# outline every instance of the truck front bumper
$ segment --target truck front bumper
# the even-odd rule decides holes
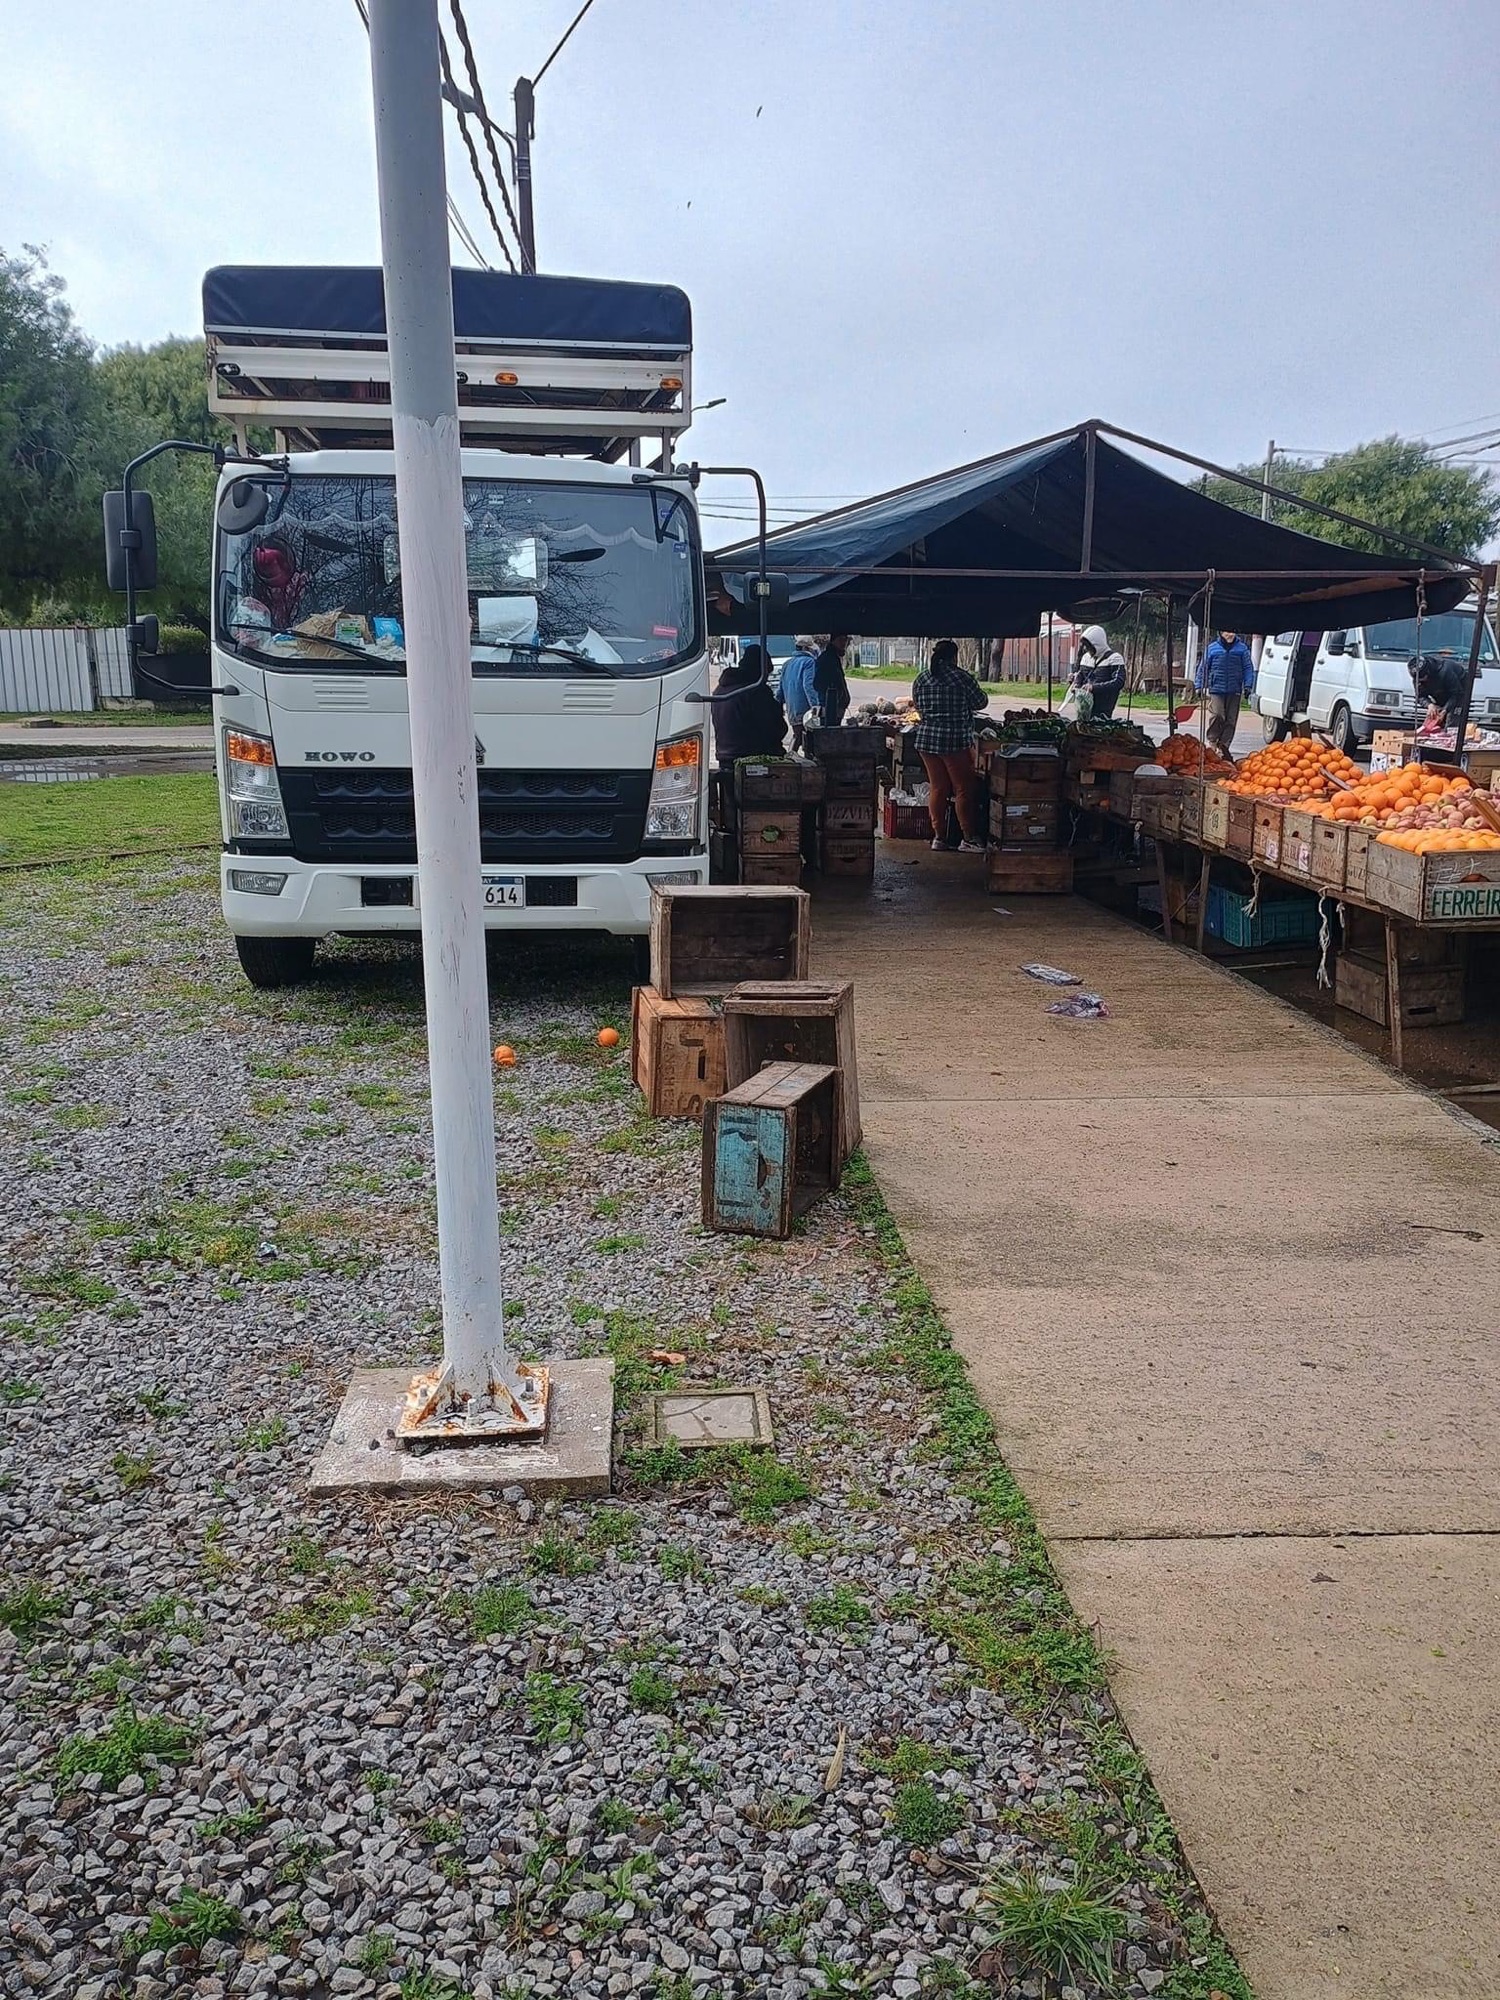
[[[411,934],[420,931],[420,892],[415,869],[397,865],[341,866],[303,862],[283,854],[221,854],[221,902],[230,932],[243,935],[323,937],[336,934]],[[652,877],[706,884],[709,864],[706,853],[681,856],[653,856],[605,867],[484,864],[483,875],[522,879],[527,885],[528,904],[520,908],[486,908],[484,918],[487,931],[571,931],[642,935],[650,930]],[[276,893],[252,892],[237,886],[234,878],[248,875],[262,878],[285,877]],[[411,901],[382,900],[409,884]],[[576,900],[566,900],[571,885],[576,884]]]

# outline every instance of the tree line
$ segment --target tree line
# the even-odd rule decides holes
[[[103,588],[100,496],[119,483],[125,463],[148,446],[170,435],[200,442],[233,441],[208,410],[203,342],[189,338],[103,350],[79,326],[65,296],[65,286],[40,249],[27,245],[16,255],[0,252],[0,621],[44,623],[114,620],[121,609]],[[1481,554],[1500,528],[1500,489],[1481,469],[1444,463],[1424,444],[1392,436],[1366,443],[1314,467],[1278,457],[1270,482],[1293,495],[1403,532],[1462,556]],[[213,472],[210,460],[168,454],[148,468],[143,483],[154,496],[160,550],[159,587],[141,602],[164,619],[207,627]],[[1378,538],[1278,500],[1271,517],[1282,525],[1355,547],[1390,548]],[[1260,493],[1230,481],[1205,477],[1202,490],[1236,508],[1259,513]],[[1249,464],[1239,471],[1259,482],[1263,467]]]

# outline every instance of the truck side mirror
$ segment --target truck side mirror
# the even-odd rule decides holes
[[[159,649],[160,633],[159,620],[155,614],[146,614],[127,629],[136,646],[136,650],[147,655],[156,655]]]
[[[785,573],[767,572],[763,579],[758,572],[750,577],[747,595],[748,600],[754,602],[765,601],[768,624],[775,624],[780,617],[789,610],[791,601],[790,577]]]
[[[112,591],[122,592],[127,589],[126,558],[128,549],[133,555],[133,578],[136,589],[145,591],[156,587],[158,572],[157,543],[152,496],[149,491],[136,490],[131,493],[132,523],[127,528],[124,490],[113,490],[103,494],[103,514],[107,587]]]
[[[1347,631],[1339,630],[1328,633],[1326,641],[1326,650],[1329,656],[1341,656],[1345,654],[1347,647]]]
[[[218,527],[227,534],[245,534],[262,525],[269,515],[271,502],[269,492],[265,485],[248,479],[239,479],[230,483],[221,494],[216,515]]]

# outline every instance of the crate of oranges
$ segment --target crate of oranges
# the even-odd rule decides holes
[[[1355,784],[1365,776],[1359,766],[1334,747],[1314,739],[1289,738],[1250,755],[1240,763],[1233,778],[1225,781],[1227,791],[1243,796],[1283,804],[1306,805],[1332,797],[1344,785]]]

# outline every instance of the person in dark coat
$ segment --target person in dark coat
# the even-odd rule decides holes
[[[1407,668],[1413,680],[1418,703],[1427,702],[1426,716],[1419,723],[1419,727],[1428,731],[1456,727],[1461,714],[1468,681],[1468,664],[1453,655],[1439,654],[1410,659]]]
[[[830,635],[815,664],[813,676],[814,703],[821,708],[824,727],[837,727],[841,724],[852,700],[845,675],[843,659],[850,642],[848,635]]]
[[[785,715],[767,680],[764,655],[759,645],[751,645],[737,663],[725,668],[716,686],[716,698],[712,707],[712,724],[716,758],[721,767],[728,767],[739,758],[782,755],[784,745]]]

